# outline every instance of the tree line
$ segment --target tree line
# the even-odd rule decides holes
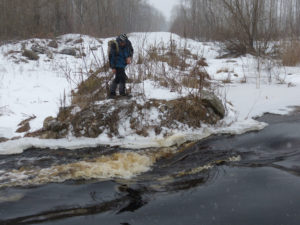
[[[200,40],[213,40],[226,41],[230,40],[241,47],[245,48],[245,51],[252,51],[256,46],[257,41],[264,42],[271,40],[276,40],[286,38],[297,38],[300,34],[300,0],[182,0],[180,5],[173,11],[173,21],[171,27],[171,31],[183,36]]]
[[[151,6],[145,0],[50,0],[0,0],[0,40],[11,39],[37,37],[49,37],[67,33],[81,33],[104,37],[125,33],[139,31],[155,31],[165,29],[166,24],[165,19],[161,12]]]

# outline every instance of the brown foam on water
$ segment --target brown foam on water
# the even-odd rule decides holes
[[[136,152],[129,151],[116,153],[99,157],[92,160],[84,161],[79,161],[74,163],[58,165],[43,169],[23,168],[16,170],[8,171],[5,175],[0,177],[0,187],[16,186],[35,185],[56,182],[63,182],[67,180],[78,180],[83,179],[87,180],[92,179],[109,179],[116,178],[129,179],[147,171],[150,170],[152,165],[159,159],[163,157],[167,157],[175,152],[175,150],[171,148],[161,148],[163,149],[147,150]]]

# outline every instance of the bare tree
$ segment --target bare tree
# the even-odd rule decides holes
[[[210,0],[182,0],[181,5],[174,10],[173,20],[171,28],[171,31],[184,36],[200,40],[209,40],[228,41],[231,50],[235,50],[241,53],[254,52],[260,51],[262,46],[266,49],[267,43],[271,40],[276,40],[288,37],[298,38],[300,34],[300,29],[299,25],[300,19],[300,0]]]
[[[23,38],[35,37],[39,36],[50,37],[61,34],[68,33],[81,33],[102,36],[108,36],[135,31],[157,31],[162,29],[165,25],[165,19],[159,11],[151,6],[146,1],[140,0],[51,0],[0,0],[0,39]]]

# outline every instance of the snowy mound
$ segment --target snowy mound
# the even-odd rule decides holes
[[[104,63],[109,39],[99,39],[83,35],[71,34],[58,37],[56,41],[57,46],[49,43],[53,40],[35,39],[0,46],[0,140],[15,139],[0,143],[0,154],[8,154],[19,153],[32,146],[41,147],[57,148],[62,147],[72,149],[83,147],[102,145],[118,145],[133,148],[170,146],[176,144],[181,144],[189,140],[197,140],[218,133],[229,133],[238,134],[252,130],[261,129],[267,125],[252,119],[267,112],[285,114],[292,110],[291,106],[300,105],[300,75],[296,68],[288,68],[272,67],[269,61],[263,62],[258,71],[257,59],[249,55],[235,59],[217,59],[219,52],[219,46],[213,43],[204,43],[182,38],[172,33],[133,33],[129,35],[135,49],[134,64],[127,69],[128,77],[141,81],[135,83],[134,90],[139,86],[145,99],[174,100],[194,93],[196,88],[190,80],[185,80],[180,76],[187,70],[186,77],[201,59],[205,59],[206,66],[205,70],[210,78],[210,84],[226,106],[226,117],[215,125],[203,124],[199,128],[183,127],[179,126],[170,129],[167,136],[154,134],[156,132],[149,132],[147,137],[126,132],[126,122],[123,128],[119,128],[119,135],[111,136],[105,133],[95,138],[82,137],[78,138],[70,134],[66,138],[57,140],[44,140],[36,138],[23,138],[26,133],[35,131],[43,127],[44,119],[50,116],[56,117],[61,107],[72,103],[71,95],[72,90],[78,91],[77,87],[81,81],[86,79]],[[179,50],[184,49],[186,53],[185,59],[172,58],[172,50],[168,59],[160,54],[162,50],[167,52],[169,47]],[[40,51],[37,60],[31,60],[24,53],[24,49]],[[30,118],[28,131],[20,133],[15,132],[20,128],[19,123]],[[179,81],[179,77],[181,82],[185,82],[186,86],[180,91],[175,84],[174,91],[168,82],[172,80]],[[157,113],[151,111],[149,118],[155,121]],[[151,53],[152,61],[144,56]],[[139,71],[148,72],[140,75]],[[107,72],[103,70],[98,76]],[[70,54],[65,54],[68,49]]]

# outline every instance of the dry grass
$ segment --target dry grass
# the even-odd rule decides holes
[[[77,93],[80,95],[88,94],[92,93],[102,87],[104,80],[104,79],[105,78],[101,77],[92,76],[88,78],[88,79],[83,82],[77,87],[78,91]]]
[[[294,41],[282,47],[283,48],[281,57],[282,63],[285,66],[298,66],[296,65],[300,64],[300,42],[298,41]]]
[[[170,45],[166,47],[164,46],[151,46],[147,52],[147,59],[156,63],[162,62],[166,63],[171,67],[180,69],[182,71],[186,70],[190,65],[186,63],[186,59],[191,57],[193,56],[189,50],[187,49],[177,49],[177,45],[174,43],[170,43]]]
[[[227,78],[222,80],[223,85],[224,84],[228,84],[233,82],[231,80],[228,76]]]
[[[96,101],[102,100],[106,98],[108,93],[108,86],[109,86],[107,77],[98,77],[94,75],[92,75],[86,80],[79,84],[77,88],[77,92],[72,92],[72,104],[80,106],[81,108],[85,108],[87,105],[91,104]]]
[[[228,68],[223,68],[219,69],[216,73],[218,74],[221,73],[226,73],[230,72]]]
[[[198,66],[207,67],[208,65],[205,58],[200,58],[202,59],[198,60],[197,64]]]
[[[10,55],[14,55],[22,52],[20,51],[14,50],[10,50],[3,55],[6,57]]]
[[[144,63],[145,59],[142,54],[139,53],[138,55],[138,59],[136,63],[138,65],[140,65]]]
[[[187,48],[179,48],[173,41],[167,46],[159,45],[153,46],[139,53],[136,60],[136,64],[141,66],[129,67],[128,75],[132,78],[129,87],[134,88],[135,83],[141,83],[144,79],[149,79],[155,82],[158,86],[162,86],[168,88],[172,91],[181,92],[183,87],[188,87],[193,89],[189,97],[167,102],[168,101],[156,101],[150,100],[143,106],[138,105],[135,101],[129,101],[125,108],[121,104],[112,111],[109,105],[101,105],[102,109],[94,111],[96,115],[94,119],[90,121],[86,121],[82,119],[84,114],[94,110],[97,105],[93,104],[96,101],[101,101],[107,97],[109,89],[109,82],[112,77],[109,73],[109,66],[104,59],[100,59],[99,68],[95,71],[91,70],[89,65],[87,65],[89,77],[77,85],[76,91],[72,91],[72,104],[80,107],[83,111],[72,118],[71,114],[69,119],[74,128],[74,132],[76,136],[94,136],[106,130],[111,137],[119,135],[118,130],[119,122],[124,118],[130,117],[130,127],[139,135],[147,137],[149,130],[154,130],[156,134],[162,133],[162,127],[173,128],[178,128],[178,121],[192,127],[199,127],[202,122],[214,123],[217,121],[207,117],[207,110],[201,101],[201,91],[204,86],[210,86],[209,77],[204,67],[207,66],[205,58],[192,54]],[[163,119],[155,125],[150,126],[144,109],[148,110],[153,107],[159,109],[164,109],[162,113],[168,119]],[[59,117],[64,118],[66,114],[70,114],[70,111],[65,114],[62,110]],[[83,132],[80,127],[85,127]],[[187,64],[188,60],[191,65]]]
[[[185,87],[201,90],[204,86],[209,87],[211,82],[207,82],[210,78],[206,71],[205,71],[204,67],[208,65],[205,58],[201,57],[198,55],[192,54],[190,50],[185,47],[183,48],[179,47],[173,42],[166,47],[164,46],[151,46],[147,52],[146,57],[148,59],[145,63],[146,67],[151,71],[151,75],[150,77],[146,71],[145,74],[147,79],[151,79],[161,86],[169,88],[173,91],[177,91],[181,92],[182,88]],[[157,71],[157,69],[162,71],[162,74],[158,76],[153,74],[152,71]],[[169,68],[168,72],[165,71],[165,64],[168,64]],[[186,63],[189,60],[191,64]],[[194,63],[190,61],[194,61]]]
[[[169,122],[172,121],[177,121],[186,124],[190,127],[197,128],[201,127],[201,123],[204,122],[212,124],[214,124],[218,121],[215,118],[207,116],[207,110],[200,98],[193,96],[189,96],[189,97],[178,99],[171,101],[167,102],[168,108],[169,109],[167,119],[168,117]]]
[[[184,76],[181,80],[181,84],[186,87],[191,88],[198,88],[199,84],[199,79],[193,76]]]
[[[240,83],[247,83],[247,77],[245,75],[240,81]]]

